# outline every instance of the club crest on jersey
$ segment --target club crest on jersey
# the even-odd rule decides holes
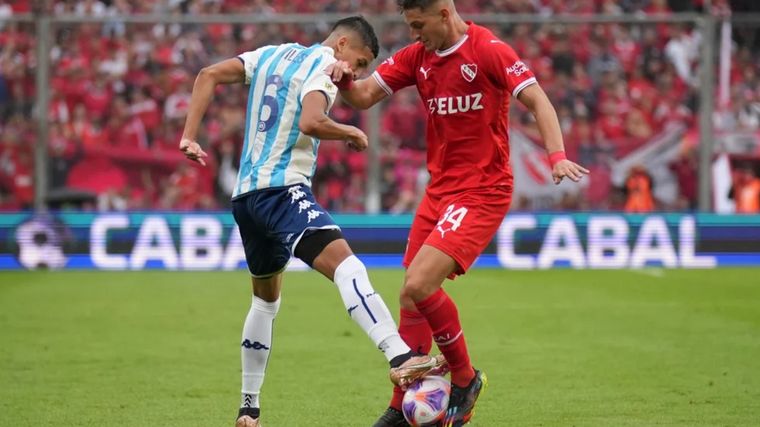
[[[477,64],[463,64],[460,68],[463,78],[468,82],[472,82],[477,74]]]

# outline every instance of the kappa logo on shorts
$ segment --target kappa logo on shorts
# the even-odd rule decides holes
[[[468,209],[462,206],[455,209],[455,205],[452,204],[448,206],[446,211],[443,216],[439,221],[436,228],[441,234],[442,238],[445,238],[445,233],[449,231],[455,231],[459,228],[467,213]]]
[[[306,194],[302,191],[300,186],[295,186],[288,189],[288,193],[291,197],[291,204],[292,204],[306,196]]]
[[[307,212],[307,219],[308,217],[307,223],[311,223],[312,221],[313,220],[317,218],[321,215],[325,213],[317,210],[313,210],[313,209]]]
[[[303,211],[310,208],[310,207],[314,205],[314,203],[310,201],[306,200],[303,200],[299,202],[299,212],[298,210],[299,215]]]

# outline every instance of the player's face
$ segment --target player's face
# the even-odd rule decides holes
[[[406,22],[409,26],[411,38],[422,43],[427,51],[432,51],[441,49],[446,37],[445,17],[448,15],[441,10],[432,7],[425,10],[418,8],[404,10],[403,14]]]
[[[348,62],[354,72],[354,76],[358,79],[368,70],[370,64],[375,58],[370,48],[357,39],[352,38],[353,37],[340,44],[335,54],[336,59]]]

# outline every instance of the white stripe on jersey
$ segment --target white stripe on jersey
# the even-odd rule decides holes
[[[312,138],[307,137],[305,138],[299,138],[292,152],[290,165],[285,172],[285,183],[292,182],[299,180],[302,175],[300,171],[304,171],[308,170],[310,175],[316,160],[316,154],[314,148],[314,144],[318,144],[318,142],[312,142]],[[309,178],[306,184],[311,186],[311,181]]]
[[[295,44],[281,45],[270,59],[265,67],[260,70],[258,78],[256,82],[256,89],[262,95],[258,96],[254,96],[252,107],[256,113],[251,115],[250,121],[247,125],[253,130],[258,128],[259,120],[267,120],[272,112],[270,108],[262,104],[262,97],[267,96],[277,97],[278,88],[273,85],[266,86],[266,79],[271,75],[268,73],[269,65],[276,60],[284,50],[290,49],[296,46]],[[257,132],[250,145],[254,147],[254,151],[250,161],[254,164],[259,160],[263,153],[268,132]],[[292,64],[290,61],[282,60],[275,64],[274,75],[282,75],[286,68]],[[262,185],[264,182],[258,181],[255,188],[251,188],[241,193],[267,187]],[[288,92],[288,98],[285,102],[286,110],[291,103],[292,95]],[[276,143],[282,136],[278,133]],[[270,162],[267,158],[266,163]],[[255,175],[256,171],[251,172]]]
[[[371,76],[375,79],[382,89],[390,96],[394,93],[392,89],[388,86],[384,80],[377,71],[374,71]]]
[[[246,66],[247,76],[257,74],[250,93],[246,153],[242,154],[240,168],[233,198],[248,192],[273,186],[300,184],[310,185],[310,178],[316,162],[316,151],[319,141],[301,133],[296,119],[300,117],[301,101],[305,93],[314,90],[324,91],[328,98],[328,110],[338,92],[327,75],[322,76],[324,67],[335,61],[331,48],[320,46],[309,48],[294,44],[285,44],[267,49],[275,51],[262,62],[266,54],[247,53],[240,56]],[[271,117],[272,121],[279,120],[276,128],[260,129],[260,124]],[[284,86],[278,86],[267,81],[273,74],[282,78]],[[264,100],[278,104],[280,111],[273,112]],[[248,70],[250,61],[258,62]],[[289,157],[282,158],[288,152]],[[269,67],[274,67],[270,74]],[[313,49],[306,55],[308,49]]]
[[[248,139],[248,153],[244,153],[241,157],[241,163],[246,159],[250,159],[251,162],[260,157],[264,144],[264,140],[267,134],[257,132],[257,128],[259,120],[261,114],[259,110],[265,87],[264,83],[267,77],[267,71],[272,63],[278,58],[280,53],[286,49],[290,48],[293,44],[279,45],[272,56],[262,63],[256,64],[256,69],[260,72],[256,81],[250,81],[254,85],[252,93],[249,94],[253,99],[248,101],[251,109],[250,116],[250,121],[245,125],[249,127]],[[244,169],[242,163],[239,169],[238,182],[235,193],[233,193],[233,197],[251,191],[251,176],[241,176]]]
[[[301,89],[309,75],[313,65],[322,59],[322,55],[318,51],[311,54],[302,64],[294,74],[288,83],[288,99],[285,104],[284,111],[280,111],[280,123],[277,132],[278,137],[265,164],[259,169],[258,180],[258,188],[276,186],[271,181],[273,171],[288,147],[288,139],[291,132],[295,131],[299,132],[294,149],[292,150],[291,157],[299,153],[301,158],[309,158],[308,168],[297,168],[291,159],[285,170],[285,185],[300,183],[311,185],[309,177],[311,173],[312,162],[317,160],[313,154],[313,142],[311,137],[301,134],[298,128],[299,124],[294,122],[297,114],[300,110]],[[302,152],[308,150],[308,154]]]

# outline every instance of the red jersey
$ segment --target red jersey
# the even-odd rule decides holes
[[[419,41],[404,48],[381,64],[372,75],[389,95],[407,86],[415,85],[427,109],[427,167],[431,177],[427,190],[431,195],[442,195],[478,188],[498,186],[512,187],[512,174],[509,162],[508,125],[508,109],[511,96],[516,96],[526,87],[536,83],[535,77],[510,46],[500,40],[488,29],[468,22],[469,29],[459,42],[444,51],[427,52]]]

